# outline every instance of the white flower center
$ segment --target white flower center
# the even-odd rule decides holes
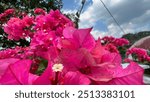
[[[55,64],[52,66],[52,70],[55,72],[61,72],[62,71],[64,66],[61,64]]]

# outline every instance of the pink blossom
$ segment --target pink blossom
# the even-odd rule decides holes
[[[122,67],[122,59],[117,48],[121,46],[121,47],[129,44],[129,41],[123,38],[116,38],[107,36],[101,39],[95,40],[91,34],[92,28],[82,29],[78,29],[74,28],[73,22],[57,10],[54,11],[52,10],[48,13],[42,9],[38,8],[33,12],[40,15],[33,17],[27,15],[20,18],[15,17],[10,19],[4,27],[4,31],[8,34],[8,39],[19,41],[17,40],[23,39],[30,38],[30,46],[26,47],[17,47],[0,51],[0,84],[9,85],[32,85],[30,84],[39,85],[104,85],[138,85],[143,84],[143,70],[138,64],[133,61],[130,61],[130,64],[125,68]],[[134,48],[127,51],[127,55],[132,54],[137,54],[138,60],[145,60],[150,61],[150,58],[146,51],[146,50]],[[13,13],[14,12],[8,9],[7,14]],[[48,65],[43,63],[42,64],[42,60],[47,61]],[[42,71],[37,74],[38,69]],[[1,18],[6,15],[1,14]]]
[[[19,58],[23,59],[33,56],[34,53],[33,52],[29,47],[24,47],[24,48],[16,46],[15,48],[2,50],[0,52],[0,59],[13,58]]]
[[[113,43],[117,46],[122,46],[129,45],[129,41],[127,39],[123,38],[117,38],[119,39],[115,39],[115,41]]]
[[[115,38],[111,36],[104,36],[106,37],[102,38],[103,41],[108,44],[109,43],[114,44],[116,47],[128,45],[129,43],[129,41],[127,39],[123,38]]]
[[[147,60],[148,62],[149,57],[148,59],[149,56],[146,50],[141,48],[130,48],[132,49],[128,49],[126,53],[127,56],[131,54],[131,55],[134,54],[136,55],[139,61],[142,61]]]
[[[53,44],[53,40],[54,40],[56,36],[54,31],[45,32],[43,31],[37,31],[33,38],[31,42],[31,46],[35,46],[34,47],[38,46],[42,46],[46,48],[47,48]]]
[[[35,22],[36,22],[35,25],[34,29],[37,30],[51,31],[52,30],[56,31],[57,36],[62,36],[63,29],[68,26],[73,26],[73,24],[68,18],[63,15],[57,10],[55,11],[51,10],[49,14],[44,15],[40,15],[36,17]]]
[[[17,84],[22,85],[32,84],[34,81],[38,76],[31,74],[29,72],[31,64],[31,60],[17,60],[19,61],[15,61],[15,62],[10,64],[6,66],[5,67],[5,71],[3,75],[1,76],[0,80],[0,84],[9,85],[19,85]],[[1,60],[4,61],[5,63],[5,60]]]
[[[4,21],[6,17],[6,14],[5,13],[1,13],[0,16],[0,21]]]
[[[35,14],[40,14],[45,15],[46,14],[45,10],[44,10],[40,8],[36,8],[34,11]]]
[[[64,40],[62,40],[63,47],[67,48],[65,47],[76,49],[82,47],[88,49],[90,51],[94,48],[95,44],[95,40],[94,39],[90,33],[91,29],[92,30],[91,28],[87,29],[76,29],[72,27],[69,27],[65,28],[63,32],[64,38]]]
[[[24,39],[25,37],[32,36],[33,35],[30,30],[29,28],[33,23],[33,18],[28,16],[24,17],[23,19],[17,18],[11,18],[4,27],[4,31],[8,34],[8,39],[15,40],[16,40],[16,41],[20,39]]]
[[[139,85],[143,84],[143,77],[144,69],[140,67],[137,63],[133,62],[132,62],[127,66],[128,67],[122,70],[115,76],[114,77],[112,80],[107,83],[107,84],[116,85]]]
[[[7,15],[10,15],[14,13],[16,11],[13,9],[8,9],[3,12]]]
[[[31,27],[29,26],[33,25],[34,19],[33,17],[26,16],[24,17],[23,17],[22,21],[23,21],[25,26],[27,27]]]
[[[114,37],[110,36],[106,36],[102,38],[103,41],[108,42],[112,42],[116,39]]]
[[[108,44],[104,46],[107,48],[105,49],[111,52],[119,53],[119,52],[116,46],[111,43]]]
[[[106,50],[100,45],[96,45],[99,46],[93,53],[93,51],[92,50],[92,55],[87,49],[83,49],[81,48],[77,50],[75,49],[66,49],[62,50],[60,57],[62,62],[64,66],[64,73],[66,73],[69,71],[78,71],[82,74],[88,78],[92,81],[92,84],[113,84],[117,83],[120,84],[143,84],[142,79],[143,71],[144,70],[135,63],[131,63],[129,68],[128,66],[126,69],[122,68],[121,63],[122,62],[121,57],[118,53],[111,53]],[[100,46],[101,46],[101,49],[99,49],[100,54],[98,54],[97,52],[98,56],[94,55]],[[134,77],[138,77],[142,78],[137,80],[138,81],[132,80],[132,76]],[[119,77],[122,79],[123,79],[121,83],[115,79]],[[125,80],[126,77],[131,77],[131,79],[129,79]],[[136,71],[139,71],[140,74],[138,75]],[[138,70],[133,70],[136,68]],[[102,60],[97,60],[100,59]],[[132,67],[133,66],[135,67]]]
[[[79,72],[72,72],[68,71],[67,73],[63,74],[63,72],[53,72],[52,67],[52,63],[49,63],[47,68],[46,69],[43,74],[36,79],[33,84],[38,85],[42,85],[40,84],[45,85],[86,85],[90,84],[90,80],[84,75]]]
[[[4,31],[8,34],[8,38],[12,40],[14,39],[15,40],[19,40],[20,38],[24,38],[25,37],[25,33],[24,30],[25,26],[21,19],[17,18],[11,18],[8,22],[4,27]]]

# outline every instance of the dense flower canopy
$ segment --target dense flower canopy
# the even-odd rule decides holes
[[[23,39],[30,39],[30,46],[26,47],[16,47],[12,49],[7,49],[0,51],[0,84],[26,85],[29,84],[38,85],[36,84],[47,85],[138,85],[143,84],[143,74],[144,70],[136,63],[132,61],[129,64],[126,68],[122,68],[122,59],[117,48],[119,46],[123,46],[129,43],[127,40],[123,39],[106,38],[95,40],[91,34],[92,28],[80,29],[76,29],[72,21],[71,21],[57,10],[52,12],[52,10],[48,13],[43,10],[39,8],[33,12],[38,15],[32,16],[27,15],[22,18],[14,17],[9,20],[4,26],[4,30],[8,35],[8,39],[16,40]],[[109,41],[109,44],[106,42],[106,44],[102,44],[103,41]]]

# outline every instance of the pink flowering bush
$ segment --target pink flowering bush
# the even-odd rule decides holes
[[[124,45],[129,45],[129,41],[127,39],[123,38],[115,38],[111,36],[106,36],[101,39],[105,42],[103,43],[107,43],[106,44],[110,43],[116,46],[117,47],[126,46]]]
[[[124,39],[106,38],[95,40],[91,34],[92,28],[82,29],[76,29],[72,21],[71,21],[57,10],[55,11],[51,11],[48,13],[43,10],[39,8],[33,12],[38,15],[32,16],[27,15],[22,18],[13,17],[4,25],[3,29],[8,35],[8,39],[16,40],[22,39],[26,39],[30,40],[30,45],[27,47],[17,47],[10,49],[0,50],[0,84],[5,85],[67,85],[139,85],[143,84],[143,74],[144,70],[137,63],[133,61],[124,69],[122,65],[122,59],[116,46],[123,46],[129,43],[128,41]],[[102,45],[103,39],[107,44]]]
[[[147,50],[140,48],[131,48],[127,50],[126,54],[127,56],[132,55],[133,59],[134,60],[138,62],[150,63],[150,56],[147,51]]]

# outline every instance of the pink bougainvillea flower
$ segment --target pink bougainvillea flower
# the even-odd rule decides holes
[[[127,39],[123,38],[116,38],[114,42],[113,42],[115,46],[118,46],[116,47],[121,46],[129,45],[129,41]]]
[[[90,33],[91,29],[92,30],[91,28],[87,29],[76,29],[72,27],[68,27],[64,29],[63,33],[65,40],[63,40],[62,39],[63,47],[67,48],[67,47],[76,49],[79,48],[83,47],[84,48],[89,49],[87,50],[91,51],[95,45],[95,41],[93,37]]]
[[[34,75],[30,73],[29,72],[31,65],[32,61],[31,63],[31,60],[21,60],[17,61],[14,63],[9,64],[9,67],[8,65],[4,67],[7,67],[3,75],[1,76],[0,80],[0,84],[9,85],[23,85],[32,84],[34,81],[38,76]]]
[[[20,47],[16,46],[15,48],[9,49],[10,48],[3,50],[1,50],[0,53],[0,59],[14,58],[18,58],[21,59],[19,58],[24,59],[30,57],[31,57],[35,54],[34,53],[29,47]]]
[[[64,15],[58,10],[53,11],[52,9],[49,13],[51,16],[55,18],[55,20],[59,21],[59,26],[57,26],[57,27],[61,26],[59,27],[71,27],[69,26],[74,27],[74,23],[68,18]]]
[[[108,42],[112,42],[116,39],[112,36],[106,36],[102,38],[103,41]]]
[[[101,54],[97,56],[94,55],[94,53],[96,54],[96,49],[95,52],[94,52],[92,51],[91,53],[86,49],[81,48],[77,50],[70,49],[66,49],[62,50],[61,54],[61,59],[64,66],[64,72],[73,71],[78,71],[82,74],[88,78],[92,81],[92,84],[105,84],[109,85],[110,84],[114,84],[113,81],[115,80],[116,83],[124,84],[144,84],[140,81],[142,81],[143,69],[140,67],[135,63],[131,63],[126,69],[122,68],[121,64],[122,60],[120,55],[117,53],[112,53],[108,52],[101,46],[102,49],[99,49],[99,52],[101,52]],[[129,77],[139,77],[140,80],[135,81],[133,80],[124,80]],[[114,79],[118,79],[117,78],[123,79],[123,82],[121,83],[117,80]],[[95,59],[96,57],[102,59],[99,61],[95,61],[98,59]],[[137,74],[138,71],[141,74]],[[99,45],[98,49],[100,47]],[[105,52],[106,51],[106,54]],[[68,71],[65,71],[66,70]],[[128,81],[130,82],[127,82]]]
[[[30,40],[30,46],[26,47],[17,47],[0,51],[0,84],[5,85],[26,85],[30,84],[39,85],[87,85],[91,84],[98,85],[136,85],[143,84],[143,69],[136,63],[132,61],[130,63],[126,68],[122,68],[122,59],[119,53],[118,48],[129,44],[128,40],[121,38],[116,38],[107,36],[101,39],[95,40],[91,34],[92,28],[82,29],[75,29],[73,22],[64,15],[58,10],[52,10],[48,13],[42,9],[38,8],[34,10],[34,14],[39,14],[34,17],[31,17],[27,15],[20,15],[20,17],[15,17],[11,18],[4,26],[4,30],[8,35],[8,39],[17,41],[21,39]],[[140,60],[146,59],[144,60],[150,61],[150,57],[145,50],[129,49],[126,55],[133,54],[137,54]],[[10,9],[1,14],[0,13],[0,18],[2,22],[6,21],[7,15],[14,14],[14,11]],[[41,63],[44,60],[48,61],[48,65],[43,69],[45,63]]]
[[[61,72],[57,72],[53,70],[53,68],[54,64],[53,67],[50,63],[46,69],[43,74],[36,79],[33,84],[36,85],[42,85],[40,84],[45,85],[88,85],[90,84],[90,80],[84,75],[79,72],[72,72],[68,71],[67,73],[63,74],[63,72],[59,71]]]
[[[106,36],[101,39],[105,42],[104,43],[108,44],[112,44],[116,46],[116,47],[128,45],[129,43],[129,41],[127,39],[123,38],[115,38],[111,36]]]
[[[54,40],[56,36],[54,31],[45,32],[43,31],[37,31],[34,36],[31,42],[30,46],[32,47],[36,47],[41,46],[45,48],[47,48],[53,44],[53,40]]]
[[[50,13],[46,14],[47,15],[42,15],[36,16],[35,21],[35,25],[34,29],[37,30],[51,31],[55,31],[57,35],[58,36],[62,36],[63,29],[68,26],[73,26],[73,23],[66,17],[60,13],[61,12],[57,10],[55,11],[51,10]]]
[[[4,27],[4,31],[8,34],[8,39],[14,40],[18,41],[20,39],[24,39],[24,38],[29,36],[32,35],[30,31],[30,30],[27,29],[29,26],[33,24],[33,19],[27,16],[22,19],[18,18],[11,18]]]
[[[3,21],[5,21],[6,15],[7,14],[1,13],[0,15],[0,19],[1,23]]]
[[[15,11],[15,9],[7,9],[7,11],[6,9],[4,13],[7,15],[10,15],[14,13]]]
[[[105,45],[105,49],[111,52],[119,53],[119,52],[116,46],[111,43]]]
[[[83,48],[81,48],[77,50],[68,49],[64,49],[61,51],[59,56],[64,66],[65,66],[64,71],[79,71],[80,69],[85,68],[89,66],[95,65],[96,64],[94,59],[87,49]]]
[[[38,79],[37,77],[37,79],[34,83],[35,85],[39,84],[50,85],[48,84],[53,85],[60,85],[65,84],[69,85],[68,84],[72,85],[77,84],[75,85],[85,84],[89,84],[90,82],[90,80],[84,75],[78,72],[73,72],[78,69],[73,69],[73,67],[76,63],[77,65],[79,64],[81,60],[79,59],[80,58],[76,59],[78,56],[76,58],[76,54],[77,54],[79,53],[73,52],[67,52],[67,50],[62,51],[60,55],[58,52],[56,52],[55,48],[50,47],[52,48],[51,49],[48,53],[49,58],[48,63],[48,65],[46,69]],[[68,59],[68,55],[69,56],[71,55],[69,54],[74,54],[75,59],[74,60],[73,58],[69,60],[71,61],[75,61],[69,64],[69,61],[67,60],[66,61],[68,62],[63,62],[66,60],[64,59]],[[63,57],[67,57],[67,58],[65,58]],[[81,55],[83,54],[80,54],[80,56]],[[82,58],[81,56],[80,57]],[[83,81],[84,80],[86,81]]]
[[[24,16],[26,17],[23,17],[22,21],[23,21],[25,26],[28,27],[30,27],[32,24],[33,26],[34,18],[29,16]]]
[[[4,27],[4,31],[8,34],[8,38],[12,40],[14,39],[15,40],[19,40],[20,38],[20,36],[21,38],[24,32],[23,31],[24,25],[21,20],[22,19],[16,18],[11,18],[8,22]]]
[[[128,68],[122,69],[118,72],[120,73],[115,74],[112,79],[106,82],[99,82],[99,84],[105,84],[109,85],[107,84],[112,85],[142,85],[143,83],[143,77],[144,69],[140,67],[137,63],[133,62],[132,62],[126,67]]]
[[[46,11],[40,8],[36,8],[34,11],[35,14],[40,14],[45,15],[46,13]]]
[[[112,78],[113,75],[110,75],[114,72],[112,71],[117,71],[113,69],[115,69],[117,64],[115,66],[116,60],[117,59],[111,59],[103,64],[97,64],[94,59],[92,55],[91,55],[89,51],[83,48],[79,48],[81,49],[75,50],[66,49],[61,52],[62,56],[61,54],[61,59],[64,66],[64,71],[67,73],[67,71],[74,71],[78,71],[85,76],[90,79],[92,79],[96,81],[103,80],[104,80],[104,76],[106,80],[106,77],[108,81],[108,78]],[[110,74],[110,70],[107,69],[111,69],[112,70]],[[96,69],[96,66],[99,66],[99,68],[97,67]],[[117,63],[119,63],[118,61]],[[65,70],[66,70],[67,70],[66,72]],[[104,72],[105,70],[105,74]]]
[[[45,32],[43,31],[38,31],[34,36],[30,44],[30,48],[35,52],[36,56],[39,56],[43,58],[48,60],[49,59],[49,55],[48,57],[49,53],[50,55],[49,50],[50,52],[53,51],[54,48],[56,52],[58,47],[57,46],[59,45],[59,41],[57,41],[58,38],[56,36],[54,31]]]
[[[149,61],[149,56],[147,52],[147,50],[140,48],[131,48],[127,50],[126,54],[128,57],[131,53],[132,56],[132,54],[136,55],[136,56],[138,60],[139,61],[143,61],[141,62],[148,61]]]
[[[75,50],[66,49],[61,52],[62,55],[60,55],[62,62],[64,66],[64,73],[67,73],[68,71],[72,71],[76,72],[77,71],[79,72],[88,78],[95,81],[109,80],[113,78],[113,74],[117,69],[117,64],[115,64],[120,62],[115,62],[118,60],[112,58],[111,60],[111,58],[106,62],[105,62],[102,64],[97,64],[92,56],[89,51],[83,48],[79,48],[81,49]],[[105,61],[105,57],[104,60],[102,61]]]

